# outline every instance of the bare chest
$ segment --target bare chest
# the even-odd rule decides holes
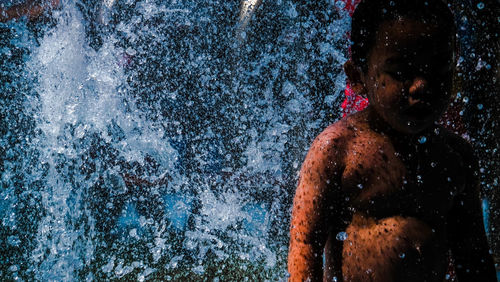
[[[345,156],[345,169],[342,175],[342,187],[348,196],[348,202],[355,211],[360,211],[374,217],[384,218],[389,216],[400,215],[416,216],[437,223],[444,219],[453,202],[455,195],[462,190],[465,182],[465,176],[461,157],[445,144],[423,144],[405,151],[398,150],[389,142],[383,138],[369,136],[355,139],[348,147]]]

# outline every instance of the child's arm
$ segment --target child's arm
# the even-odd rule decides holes
[[[477,173],[478,169],[477,161],[472,154],[472,149],[468,148],[465,160],[468,171],[468,180],[464,192],[456,198],[448,220],[448,236],[453,257],[455,261],[455,265],[458,281],[496,281],[496,277],[493,260],[490,254],[483,222]]]
[[[5,22],[25,16],[30,20],[34,20],[40,16],[46,9],[51,9],[57,7],[59,4],[59,0],[37,1],[33,0],[29,0],[24,3],[16,5],[4,10],[0,8],[0,22]]]
[[[340,148],[334,144],[338,141],[331,127],[317,137],[311,147],[301,168],[299,183],[296,192],[293,205],[290,234],[290,245],[288,261],[288,268],[290,275],[290,281],[322,281],[323,268],[323,251],[328,235],[328,231],[333,227],[340,229],[340,210],[339,203],[340,196],[338,186],[340,179]],[[341,263],[338,259],[335,263],[336,272],[340,271]],[[335,229],[329,232],[336,232]]]

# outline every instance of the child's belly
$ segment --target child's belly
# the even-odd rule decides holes
[[[390,217],[379,220],[367,219],[355,214],[352,222],[346,230],[347,238],[343,244],[343,257],[342,268],[345,281],[402,281],[406,282],[415,281],[443,281],[447,264],[447,251],[443,233],[432,229],[424,222],[413,217],[404,217],[398,216]]]

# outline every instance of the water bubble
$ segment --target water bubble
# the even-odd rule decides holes
[[[339,232],[338,234],[337,232],[336,239],[340,241],[345,241],[348,237],[348,236],[346,232]]]
[[[130,236],[135,238],[139,236],[137,234],[137,230],[138,229],[134,228],[130,230],[129,233]]]
[[[440,133],[440,132],[439,128],[435,128],[437,129],[434,129],[434,133],[437,135],[441,134]]]
[[[483,2],[481,2],[477,4],[477,8],[481,10],[482,9],[486,6],[485,5]]]
[[[424,144],[427,140],[428,139],[424,136],[423,136],[419,138],[418,141],[420,144]]]
[[[436,167],[436,163],[435,162],[432,162],[430,163],[431,167],[434,167],[432,168]]]
[[[484,106],[482,105],[484,104],[478,104],[477,107],[478,110],[482,110]]]
[[[334,1],[335,3],[336,8],[340,9],[344,9],[346,4],[345,3],[344,1]]]
[[[18,247],[21,242],[18,236],[14,235],[8,237],[8,243],[13,246],[14,246]]]
[[[469,102],[469,98],[466,96],[465,97],[464,96],[462,100],[464,103],[468,103]]]
[[[363,189],[363,185],[362,184],[358,184],[357,186],[359,189]]]
[[[403,259],[404,257],[405,259],[405,253],[401,253],[400,252],[399,257]]]

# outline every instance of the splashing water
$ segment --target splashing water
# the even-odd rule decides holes
[[[290,207],[300,164],[312,139],[326,126],[337,119],[345,83],[341,68],[347,57],[350,2],[331,1],[301,4],[291,1],[163,1],[63,0],[61,7],[38,24],[27,23],[24,19],[0,25],[1,58],[0,141],[1,196],[0,201],[0,276],[6,280],[53,281],[130,279],[254,281],[276,281],[285,278]],[[465,96],[461,101],[489,116],[491,109]],[[475,71],[489,70],[476,66],[485,59],[470,57]],[[499,185],[496,178],[485,186],[492,191]],[[466,35],[462,39],[468,47],[471,39]],[[467,18],[461,16],[463,28],[467,27]],[[492,212],[486,219],[494,220],[498,215]],[[490,170],[481,168],[481,174],[488,175]],[[481,2],[477,10],[486,11]]]
[[[38,280],[167,279],[277,280],[285,276],[289,212],[298,168],[313,137],[338,117],[339,98],[345,87],[340,65],[346,60],[349,17],[331,3],[327,10],[313,9],[286,0],[253,7],[254,16],[246,16],[244,24],[239,23],[239,3],[208,1],[173,1],[169,4],[145,1],[108,1],[102,7],[90,1],[63,2],[60,9],[52,12],[52,19],[34,31],[23,21],[16,22],[10,31],[12,45],[2,48],[2,55],[11,59],[3,64],[12,68],[3,87],[13,94],[2,102],[2,136],[2,186],[0,207],[2,247],[0,275],[9,279]],[[9,54],[19,49],[23,52],[21,56]]]

